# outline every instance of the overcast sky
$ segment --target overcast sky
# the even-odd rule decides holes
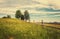
[[[57,16],[60,16],[60,0],[0,0],[0,14],[14,14],[17,9],[18,11],[18,9],[22,11],[23,14],[24,10],[28,10],[30,13],[34,13],[47,14],[51,14],[49,15],[54,14]],[[59,21],[60,21],[60,20],[59,19]]]
[[[50,12],[54,11],[52,12],[59,12],[60,6],[60,0],[0,0],[0,12],[4,12],[2,11],[7,12],[14,12],[18,9],[20,9],[25,10],[23,9],[31,10],[32,13],[36,12],[34,13],[38,12],[36,11],[41,12],[39,11],[43,12],[44,11],[48,12],[49,11],[44,9],[49,9]],[[50,11],[49,7],[50,8],[52,8],[52,11]],[[43,8],[43,10],[39,10],[42,8]],[[56,11],[56,10],[57,10],[58,11]]]

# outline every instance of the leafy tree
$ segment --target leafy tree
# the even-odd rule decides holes
[[[24,18],[27,22],[28,19],[29,21],[30,19],[29,13],[26,9],[24,13]]]
[[[20,10],[17,10],[15,16],[15,17],[19,19],[20,17],[21,19],[21,15],[22,15]]]
[[[5,16],[3,17],[1,18],[8,18]]]
[[[11,16],[9,15],[7,15],[7,18],[11,18]]]
[[[11,18],[11,16],[9,15],[5,16],[1,18]]]
[[[24,20],[24,15],[21,15],[21,20]]]

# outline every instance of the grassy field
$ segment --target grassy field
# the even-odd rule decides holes
[[[53,27],[60,28],[60,24],[43,24],[50,27]]]
[[[59,29],[60,29],[60,24],[56,24],[50,23],[43,23],[44,26],[49,27],[53,27]],[[41,25],[42,25],[41,21],[40,23],[35,23]]]
[[[46,26],[43,27],[37,24],[25,22],[21,20],[15,19],[11,19],[5,18],[7,19],[0,18],[0,39],[60,39],[60,30],[58,29],[53,28],[49,27],[44,27]]]

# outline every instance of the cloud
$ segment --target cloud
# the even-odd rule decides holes
[[[0,0],[0,3],[4,3],[6,1],[4,0]]]
[[[59,2],[58,1],[58,0],[57,1],[57,4],[56,1],[56,0],[55,1],[53,0],[1,0],[0,5],[0,9],[1,7],[0,12],[1,12],[5,11],[3,12],[8,11],[5,13],[9,13],[12,12],[12,13],[18,9],[25,10],[30,10],[32,12],[30,13],[34,13],[47,12],[60,12],[60,10],[59,9],[55,9],[55,7],[59,7],[57,6]],[[50,5],[53,5],[51,8]],[[54,4],[56,3],[56,5]],[[9,8],[9,9],[8,10],[8,8]]]
[[[1,0],[0,4],[0,8],[5,7],[17,7],[18,5],[21,6],[25,6],[30,5],[28,6],[32,5],[36,5],[41,3],[36,1],[30,0]]]
[[[60,9],[56,10],[52,8],[36,8],[37,11],[41,11],[50,12],[60,12],[60,10],[58,10]]]
[[[19,4],[19,6],[23,6],[26,5],[24,6],[29,5],[30,6],[35,5],[33,7],[36,5],[40,6],[41,5],[48,6],[50,4],[55,5],[54,8],[59,8],[60,4],[59,6],[60,2],[59,3],[60,0],[0,0],[0,7],[15,7],[13,6],[17,7]]]

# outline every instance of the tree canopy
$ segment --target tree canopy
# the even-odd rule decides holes
[[[25,20],[29,20],[30,19],[29,12],[26,10],[24,13],[24,18]]]
[[[19,19],[20,17],[21,19],[21,15],[22,15],[20,10],[17,10],[15,16],[15,17]]]

